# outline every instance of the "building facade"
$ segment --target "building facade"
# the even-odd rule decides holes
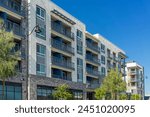
[[[125,77],[125,61],[126,57],[125,52],[109,41],[103,37],[98,34],[94,35],[86,32],[86,25],[71,15],[55,4],[49,0],[0,0],[0,16],[5,22],[7,31],[13,31],[16,44],[15,49],[20,51],[20,59],[17,66],[19,73],[15,78],[11,78],[6,81],[5,99],[28,99],[32,100],[43,99],[52,99],[52,93],[56,87],[62,84],[67,84],[74,96],[74,99],[94,99],[94,89],[100,87],[102,79],[107,75],[111,68],[118,68],[122,73]],[[37,25],[40,29],[40,32],[36,32]],[[2,88],[2,84],[0,81],[0,93]]]
[[[99,87],[101,84],[104,77],[107,76],[107,75],[111,69],[115,69],[118,68],[118,70],[122,73],[124,81],[126,76],[125,71],[125,60],[127,57],[124,51],[105,38],[99,34],[97,34],[93,35],[87,32],[86,33],[86,71],[87,69],[86,75],[87,93],[87,99],[94,99],[94,89]]]
[[[126,74],[127,74],[126,78],[127,88],[127,93],[132,94],[137,94],[141,95],[141,98],[144,99],[145,92],[144,91],[144,67],[143,67],[134,61],[130,61],[132,62],[127,62],[126,65]]]

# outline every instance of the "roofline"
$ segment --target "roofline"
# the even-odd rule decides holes
[[[78,19],[65,10],[56,4],[52,1],[51,0],[48,2],[50,2],[57,7],[63,11],[64,12],[68,14],[66,15],[70,15],[73,19],[77,20],[74,22],[79,22],[83,25],[86,26],[83,22]]]

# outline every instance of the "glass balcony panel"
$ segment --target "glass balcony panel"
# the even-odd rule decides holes
[[[74,40],[75,36],[74,38],[74,33],[72,33],[72,32],[67,30],[62,26],[54,22],[51,22],[51,25],[52,29],[61,34],[73,40]]]
[[[74,54],[74,48],[69,45],[64,44],[60,42],[53,39],[52,39],[51,43],[53,47],[68,53],[73,54]]]
[[[24,16],[23,7],[21,6],[21,2],[17,2],[14,0],[0,0],[0,6],[5,8],[19,15]]]
[[[54,57],[53,55],[52,60],[52,64],[53,64],[57,66],[64,67],[65,68],[74,70],[75,68],[74,67],[74,63],[73,63],[69,61],[63,60],[57,57]]]

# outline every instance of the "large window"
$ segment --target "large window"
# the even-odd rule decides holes
[[[42,39],[46,39],[46,13],[45,9],[42,8],[38,6],[36,8],[36,25],[39,25],[40,29],[40,30],[41,31],[36,34],[37,36],[38,37]]]
[[[104,77],[106,75],[106,71],[105,67],[101,67],[101,73]]]
[[[83,53],[83,33],[79,30],[77,30],[77,53],[82,55]]]
[[[101,44],[101,52],[105,53],[105,45],[103,44]]]
[[[55,88],[53,87],[46,86],[42,86],[38,85],[37,88],[37,100],[54,100],[53,96],[54,90],[55,92]],[[77,90],[69,89],[70,93],[74,94],[73,95],[73,99],[76,100],[82,100],[83,98],[83,91]]]
[[[105,56],[102,55],[101,58],[101,63],[105,65]]]
[[[74,100],[83,100],[83,92],[82,91],[72,90],[74,98]]]
[[[38,6],[36,8],[36,15],[40,18],[44,20],[45,20],[45,10],[42,8]]]
[[[40,100],[52,100],[53,99],[52,94],[54,90],[54,88],[52,87],[41,86],[37,86],[37,99]]]
[[[37,45],[37,59],[36,70],[38,75],[40,75],[45,76],[46,74],[46,47],[44,45],[38,44]]]
[[[83,34],[82,31],[78,30],[77,31],[77,36],[80,40],[81,39],[83,38]]]
[[[79,58],[77,58],[77,82],[83,82],[83,60]]]
[[[22,98],[22,85],[21,84],[13,83],[6,82],[5,84],[4,97],[3,99],[6,100],[21,100]],[[3,93],[2,88],[2,82],[0,82],[0,100],[2,100],[2,91]]]

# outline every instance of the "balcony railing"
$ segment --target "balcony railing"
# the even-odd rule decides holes
[[[130,78],[130,82],[137,82],[139,80],[136,78]]]
[[[93,45],[89,42],[87,41],[86,43],[87,47],[94,51],[98,52],[99,54],[100,52],[100,48],[97,46]]]
[[[113,56],[113,60],[117,62],[118,62],[119,59],[117,57]]]
[[[74,48],[68,45],[63,44],[58,41],[54,40],[53,38],[51,41],[52,47],[56,48],[63,51],[74,55]]]
[[[99,64],[100,66],[100,59],[94,58],[88,55],[86,55],[87,62],[88,61],[89,61],[95,64]]]
[[[135,71],[130,71],[130,74],[132,75],[136,75],[139,74]]]
[[[111,64],[107,64],[107,68],[110,70],[111,69],[113,69],[113,65]]]
[[[113,59],[113,55],[111,54],[107,54],[107,56],[109,59]]]
[[[0,6],[5,8],[19,15],[24,16],[24,13],[22,9],[24,8],[20,6],[22,5],[21,4],[16,2],[13,0],[0,0]]]
[[[74,33],[73,33],[70,31],[68,31],[63,27],[54,22],[51,22],[51,25],[52,29],[61,34],[73,40],[74,40],[75,36],[74,38]]]
[[[93,70],[89,68],[86,68],[87,73],[91,75],[93,75],[99,77],[101,76],[100,71]]]
[[[23,36],[21,29],[21,26],[19,24],[12,22],[8,20],[7,19],[6,24],[5,28],[6,26],[6,31],[10,31],[9,32],[11,31],[15,34],[19,36]]]
[[[75,63],[71,63],[73,62],[63,60],[57,57],[54,57],[53,55],[52,60],[52,64],[58,66],[62,67],[73,70],[75,69],[74,64]]]
[[[61,79],[69,81],[72,81],[72,78],[67,76],[65,77],[64,77],[60,75],[52,74],[53,79],[54,78]]]
[[[100,87],[100,84],[98,83],[87,83],[87,88],[91,89],[95,89]]]

